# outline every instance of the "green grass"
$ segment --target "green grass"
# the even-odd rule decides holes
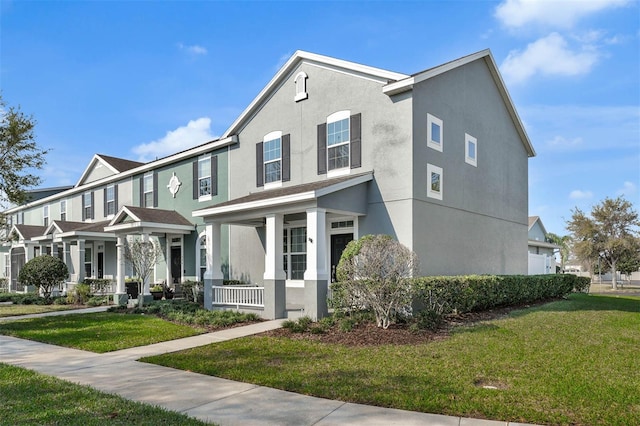
[[[200,334],[202,331],[189,326],[176,324],[150,315],[137,315],[106,312],[90,314],[80,314],[19,320],[0,324],[0,334],[68,347],[102,353],[151,344]]]
[[[515,312],[508,318],[459,329],[447,340],[418,345],[390,345],[363,348],[258,336],[229,341],[176,353],[146,358],[146,362],[332,399],[425,412],[508,421],[545,424],[640,425],[640,369],[637,364],[640,342],[640,299],[575,294],[568,300],[551,303],[535,308]],[[483,385],[495,386],[499,389],[485,389]]]
[[[17,315],[37,314],[58,311],[65,310],[78,309],[78,306],[70,305],[21,305],[14,304],[10,305],[0,305],[0,317],[19,316]]]
[[[74,384],[17,367],[0,364],[0,425],[80,425],[84,426],[101,425],[204,425],[204,423],[181,414],[148,405],[129,401],[117,396],[103,393],[84,386]]]

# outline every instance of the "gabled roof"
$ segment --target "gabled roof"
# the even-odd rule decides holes
[[[391,81],[396,81],[410,77],[407,75],[385,70],[339,59],[303,51],[297,50],[280,69],[271,80],[254,99],[250,104],[223,134],[221,138],[225,138],[237,133],[252,116],[260,110],[262,106],[291,74],[297,68],[301,62],[305,62],[326,68],[329,68],[363,78],[372,79],[385,84]]]
[[[78,187],[88,182],[88,179],[95,170],[100,166],[106,167],[109,171],[111,176],[120,173],[139,167],[145,164],[140,162],[124,159],[108,156],[101,154],[95,154],[75,186]]]
[[[421,82],[475,61],[480,59],[484,60],[490,71],[497,88],[501,95],[517,131],[524,145],[529,157],[534,157],[536,154],[522,122],[517,112],[500,73],[497,65],[489,49],[480,51],[423,71],[412,75],[402,80],[395,82],[391,82],[383,88],[383,93],[388,94],[389,96],[411,90],[414,85]]]
[[[539,216],[529,216],[528,219],[528,228],[529,232],[532,229],[536,222],[538,222],[542,230],[546,236],[547,232]]]
[[[166,210],[153,208],[148,208],[129,206],[124,206],[120,210],[106,226],[105,231],[109,232],[130,233],[152,233],[156,232],[175,233],[190,233],[194,228],[194,224],[179,213],[174,210]]]
[[[39,236],[43,234],[46,228],[45,226],[44,226],[18,224],[17,225],[13,225],[12,232],[14,231],[18,233],[20,240],[29,240],[35,237]]]
[[[53,237],[57,238],[74,237],[74,238],[81,237],[96,238],[111,239],[115,238],[115,234],[106,232],[104,228],[108,225],[109,221],[89,222],[79,222],[54,220],[43,232],[42,234],[32,238],[37,241],[44,241],[49,240]]]

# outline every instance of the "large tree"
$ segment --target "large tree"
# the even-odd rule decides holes
[[[34,130],[36,122],[32,116],[28,116],[22,113],[19,107],[7,107],[0,93],[0,207],[6,207],[6,203],[20,204],[26,201],[26,190],[40,184],[41,178],[33,174],[33,170],[40,169],[46,164],[45,156],[49,151],[40,148],[35,141]]]
[[[616,274],[618,262],[625,257],[629,250],[637,249],[638,243],[638,227],[640,223],[637,212],[632,208],[632,204],[622,197],[612,199],[607,197],[600,204],[593,206],[590,217],[577,207],[572,211],[572,219],[567,222],[567,226],[573,237],[575,254],[583,261],[593,265],[601,258],[610,267],[612,274],[612,288],[617,290],[617,279]]]

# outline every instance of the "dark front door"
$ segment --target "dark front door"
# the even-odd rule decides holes
[[[336,270],[342,254],[348,243],[353,240],[353,233],[348,233],[346,234],[341,234],[331,235],[331,282],[336,282]]]
[[[173,283],[180,283],[182,275],[182,270],[181,263],[182,265],[181,254],[181,247],[171,247],[171,274]]]
[[[104,253],[99,251],[97,259],[98,266],[97,264],[98,269],[97,274],[97,278],[101,279],[104,278]]]

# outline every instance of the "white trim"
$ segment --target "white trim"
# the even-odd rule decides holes
[[[294,77],[294,82],[296,94],[295,93],[294,101],[297,102],[308,98],[308,94],[306,88],[306,82],[308,78],[307,74],[303,71],[301,71]]]
[[[326,120],[327,124],[345,119],[349,119],[351,115],[351,114],[350,110],[341,110],[343,111],[339,111],[335,112],[328,116]]]
[[[442,168],[436,166],[431,164],[427,164],[427,196],[434,199],[443,200],[443,172]],[[439,191],[432,190],[432,174],[439,174]]]
[[[431,148],[440,152],[443,152],[444,136],[443,121],[439,118],[427,112],[427,145]],[[439,126],[440,130],[439,134],[440,140],[439,142],[435,141],[433,137],[434,136],[432,130],[434,124]]]
[[[342,167],[344,168],[335,169],[327,171],[327,178],[331,178],[348,175],[352,172],[351,171],[350,167]]]
[[[465,134],[465,162],[475,167],[477,167],[478,146],[476,138],[466,133]],[[469,147],[470,143],[474,145],[474,155],[472,158],[469,153]]]

